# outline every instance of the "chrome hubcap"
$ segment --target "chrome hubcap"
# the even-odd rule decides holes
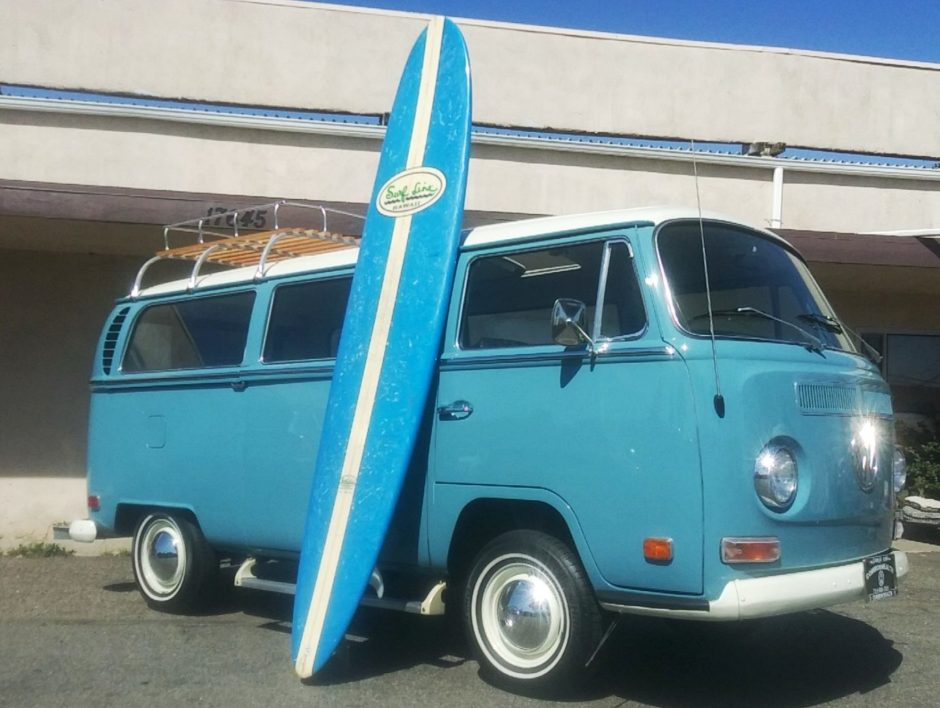
[[[513,580],[505,585],[497,600],[497,614],[498,624],[505,640],[521,652],[532,652],[544,645],[550,634],[552,622],[552,609],[548,601],[550,590],[543,579],[535,577]]]
[[[186,561],[183,540],[178,526],[170,519],[156,519],[148,525],[144,531],[137,551],[140,569],[148,594],[158,597],[164,597],[172,594],[179,588],[186,569]]]
[[[569,630],[568,612],[563,592],[554,578],[538,561],[525,557],[513,556],[495,559],[482,574],[474,590],[475,615],[473,619],[474,628],[481,638],[481,647],[488,657],[506,673],[527,678],[534,678],[551,670],[560,658],[567,643]]]

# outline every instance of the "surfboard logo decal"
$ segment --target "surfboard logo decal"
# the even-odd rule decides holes
[[[384,215],[392,217],[399,217],[414,214],[431,206],[442,196],[446,188],[446,178],[442,172],[432,167],[417,167],[400,172],[387,181],[379,191],[376,203],[377,210]]]

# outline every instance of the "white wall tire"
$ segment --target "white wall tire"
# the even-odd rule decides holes
[[[182,612],[202,609],[213,593],[219,562],[198,527],[182,516],[164,513],[153,513],[144,517],[138,525],[133,538],[132,563],[136,584],[149,607],[168,612]]]
[[[600,612],[577,556],[569,547],[554,537],[536,531],[514,531],[499,536],[481,551],[467,580],[464,595],[464,616],[468,636],[480,662],[482,672],[496,683],[524,692],[573,688],[586,676],[585,665],[600,638]]]

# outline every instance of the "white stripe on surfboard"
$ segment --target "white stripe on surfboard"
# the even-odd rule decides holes
[[[295,664],[295,672],[302,678],[311,676],[331,596],[353,501],[368,430],[370,425],[385,353],[385,347],[390,327],[411,228],[411,215],[395,219],[383,282],[339,482],[326,538]],[[423,162],[436,86],[443,29],[443,17],[434,17],[427,28],[421,78],[407,160],[406,169],[420,166]]]

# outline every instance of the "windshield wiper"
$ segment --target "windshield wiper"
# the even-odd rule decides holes
[[[800,319],[808,321],[818,325],[827,330],[839,334],[844,333],[844,327],[838,320],[820,313],[803,313],[796,316]]]
[[[800,333],[807,341],[804,346],[810,351],[822,354],[824,346],[822,340],[800,326],[786,320],[777,317],[757,308],[746,306],[732,309],[716,310],[712,312],[712,317],[729,317],[734,316],[753,317],[757,317],[778,323],[786,326]],[[709,317],[708,313],[703,313],[693,317],[691,321],[702,319]]]
[[[814,323],[829,331],[839,334],[846,333],[851,336],[854,341],[859,344],[865,354],[875,365],[879,365],[883,359],[882,355],[855,331],[843,323],[832,317],[824,315],[820,313],[805,313],[797,316],[800,318]]]

